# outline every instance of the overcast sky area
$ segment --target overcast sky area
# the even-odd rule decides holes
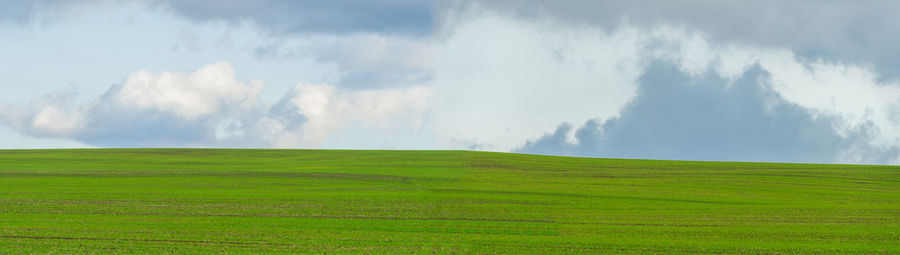
[[[0,17],[0,148],[186,147],[370,149],[459,149],[592,157],[787,162],[900,164],[900,30],[899,1],[837,1],[581,0],[559,1],[523,0],[355,0],[333,1],[293,0],[36,0],[32,1],[2,1]]]

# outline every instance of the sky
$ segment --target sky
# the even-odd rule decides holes
[[[456,149],[593,157],[734,161],[900,164],[900,47],[900,16],[894,14],[900,1],[653,0],[565,1],[511,0],[222,0],[59,0],[3,1],[0,7],[0,148],[190,147],[203,148]]]

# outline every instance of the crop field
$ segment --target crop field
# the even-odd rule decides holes
[[[900,167],[886,166],[703,162],[576,158],[499,153],[456,151],[236,150],[227,149],[84,149],[76,150],[0,150],[0,254],[70,253],[505,253],[725,254],[729,253],[822,254],[900,254]]]

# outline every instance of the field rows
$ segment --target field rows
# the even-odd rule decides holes
[[[733,253],[890,254],[900,252],[900,168],[880,166],[697,162],[573,158],[460,151],[349,151],[269,150],[130,149],[105,149],[97,150],[26,150],[0,151],[0,253],[201,253],[220,252],[243,253],[322,253],[551,253],[675,253],[710,254]]]

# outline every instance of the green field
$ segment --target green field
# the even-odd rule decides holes
[[[718,254],[723,253],[900,254],[900,167],[886,166],[790,164],[594,159],[461,151],[224,150],[195,149],[88,149],[80,150],[0,150],[0,254],[19,253],[531,253],[609,253],[664,254],[675,253]]]

